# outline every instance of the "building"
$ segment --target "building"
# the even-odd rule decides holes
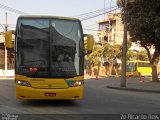
[[[8,70],[14,69],[14,53],[8,52],[6,52],[6,50],[4,46],[4,42],[5,40],[4,36],[4,32],[1,32],[0,35],[0,69],[5,70],[7,69]],[[7,54],[6,65],[5,64],[5,54]],[[13,36],[14,38],[14,35]]]
[[[98,35],[100,42],[106,41],[110,43],[111,45],[118,44],[122,44],[123,40],[123,27],[124,29],[121,19],[121,13],[109,13],[111,14],[107,14],[105,18],[105,20],[98,22],[99,26],[99,30]]]

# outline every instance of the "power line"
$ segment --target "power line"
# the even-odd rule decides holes
[[[106,8],[105,8],[98,10],[86,13],[74,16],[80,19],[82,21],[83,21],[97,17],[107,13],[109,13],[118,9],[120,9],[116,6],[112,6],[114,7]],[[29,14],[24,12],[23,12],[19,10],[17,10],[13,8],[0,4],[0,8],[3,9],[13,12],[19,14]],[[1,27],[4,29],[3,25],[1,23]],[[107,11],[108,10],[110,11]]]
[[[4,28],[3,24],[0,24],[1,28],[4,30],[5,30],[5,26]]]
[[[73,16],[75,17],[79,17],[78,18],[84,17],[88,15],[93,14],[99,12],[104,11],[104,7],[103,9],[98,10],[86,13],[78,15]]]
[[[89,12],[78,15],[73,16],[75,17],[82,18],[96,13],[103,12],[110,9],[111,8],[104,8],[94,11]],[[116,7],[117,6],[113,6],[112,8]]]
[[[118,6],[112,6],[114,7],[106,8],[105,8],[98,10],[86,13],[74,16],[80,19],[82,21],[90,19],[96,17],[100,16],[104,14],[109,13],[113,11],[115,11],[119,9]]]
[[[118,9],[117,6],[113,6],[111,10],[111,7],[109,8],[105,8],[98,10],[86,13],[74,16],[75,17],[76,17],[83,21],[86,20],[96,17],[102,15],[106,13],[108,13],[117,9]],[[29,14],[24,12],[23,12],[19,10],[17,10],[13,8],[0,4],[0,8],[6,10],[11,11],[9,12],[13,12],[19,14]],[[110,9],[110,11],[109,12],[105,10],[109,10]]]
[[[102,13],[91,15],[93,16],[88,16],[81,19],[81,21],[83,21],[93,18],[100,16],[104,14],[109,13],[113,11],[115,11],[119,9],[117,6],[116,8],[114,8],[106,12],[105,10],[105,12],[103,11]]]
[[[0,8],[5,10],[19,14],[29,14],[24,12],[23,12],[19,10],[17,10],[13,8],[9,7],[5,5],[0,4]]]

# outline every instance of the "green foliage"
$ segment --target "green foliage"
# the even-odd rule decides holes
[[[127,53],[127,58],[125,59],[130,60],[136,60],[137,58],[137,53],[133,51],[129,50]]]
[[[137,56],[138,55],[137,57],[139,60],[148,61],[148,59],[147,52],[145,50],[141,50],[143,51],[138,52]]]
[[[121,59],[122,55],[122,46],[120,45],[111,45],[107,42],[106,41],[103,45],[103,46],[98,45],[98,44],[94,46],[94,49],[92,53],[86,56],[85,57],[86,64],[93,64],[97,65],[102,59],[106,61],[109,61],[115,58]],[[144,60],[148,60],[147,52],[144,50],[139,52],[128,50],[127,55],[127,60],[137,60],[135,59]],[[131,44],[131,42],[128,42],[128,49],[130,48]]]
[[[145,50],[139,51],[141,52],[135,51],[131,50],[133,51],[129,50],[127,53],[127,60],[139,60],[148,61],[148,59],[147,52]]]
[[[117,45],[111,45],[107,42],[104,42],[102,46],[101,46],[98,44],[94,46],[94,48],[93,52],[85,57],[85,60],[89,62],[86,63],[91,63],[98,64],[98,63],[101,59],[105,59],[103,60],[108,61],[115,58],[115,57],[121,59],[122,55],[122,46],[120,45],[115,44]],[[133,56],[133,52],[129,52],[128,54],[129,54],[127,59],[133,59],[137,57],[135,57],[136,55],[135,53],[135,56]],[[130,41],[128,44],[128,47],[132,46],[131,45]]]
[[[160,53],[160,40],[159,36],[156,36],[155,31],[158,29],[160,29],[160,11],[159,13],[160,7],[160,1],[158,0],[135,0],[134,2],[130,2],[130,0],[128,0],[127,11],[127,19],[128,31],[130,35],[131,39],[132,42],[136,42],[146,49],[149,61],[153,65],[152,70],[152,79],[153,81],[157,81],[158,78],[156,74],[157,74],[155,64],[157,64],[157,58],[159,57]],[[122,19],[123,23],[125,19],[124,16],[124,11],[126,10],[124,7],[124,0],[118,5],[122,7]],[[149,51],[151,47],[155,49],[154,53],[153,54]],[[143,54],[139,54],[139,58],[145,57],[141,55]]]
[[[99,63],[99,59],[102,58],[104,49],[102,46],[97,47],[99,46],[95,45],[94,48],[93,52],[85,57],[85,61],[86,60],[88,64],[98,64]]]
[[[115,57],[120,58],[121,58],[121,52],[122,54],[121,50],[122,46],[120,45],[113,45],[113,46],[108,43],[109,42],[104,42],[104,44],[102,46],[98,44],[94,46],[94,48],[93,52],[85,57],[85,60],[87,64],[92,64],[97,65],[102,59],[106,61],[108,61],[115,58]]]
[[[128,2],[127,11],[127,21],[128,29],[131,39],[132,42],[139,42],[141,46],[145,48],[147,52],[150,62],[153,63],[156,58],[160,55],[160,38],[157,38],[156,34],[155,36],[155,30],[160,27],[160,11],[159,13],[160,8],[160,4],[159,0],[135,0],[135,2],[131,2],[133,3]],[[152,56],[149,50],[153,45],[155,47],[155,51],[153,55]],[[122,5],[122,12],[124,12],[124,5]],[[124,20],[124,16],[122,14],[123,19],[121,20]]]

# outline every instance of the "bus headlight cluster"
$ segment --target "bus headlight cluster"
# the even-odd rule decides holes
[[[31,87],[30,83],[26,81],[22,80],[16,80],[16,82],[15,80],[16,84],[24,86]]]
[[[68,86],[73,87],[82,86],[84,84],[84,80],[66,80],[66,81],[68,85]]]

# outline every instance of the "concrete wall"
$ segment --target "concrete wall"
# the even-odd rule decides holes
[[[14,78],[15,74],[15,71],[13,70],[4,70],[0,69],[0,78]]]

